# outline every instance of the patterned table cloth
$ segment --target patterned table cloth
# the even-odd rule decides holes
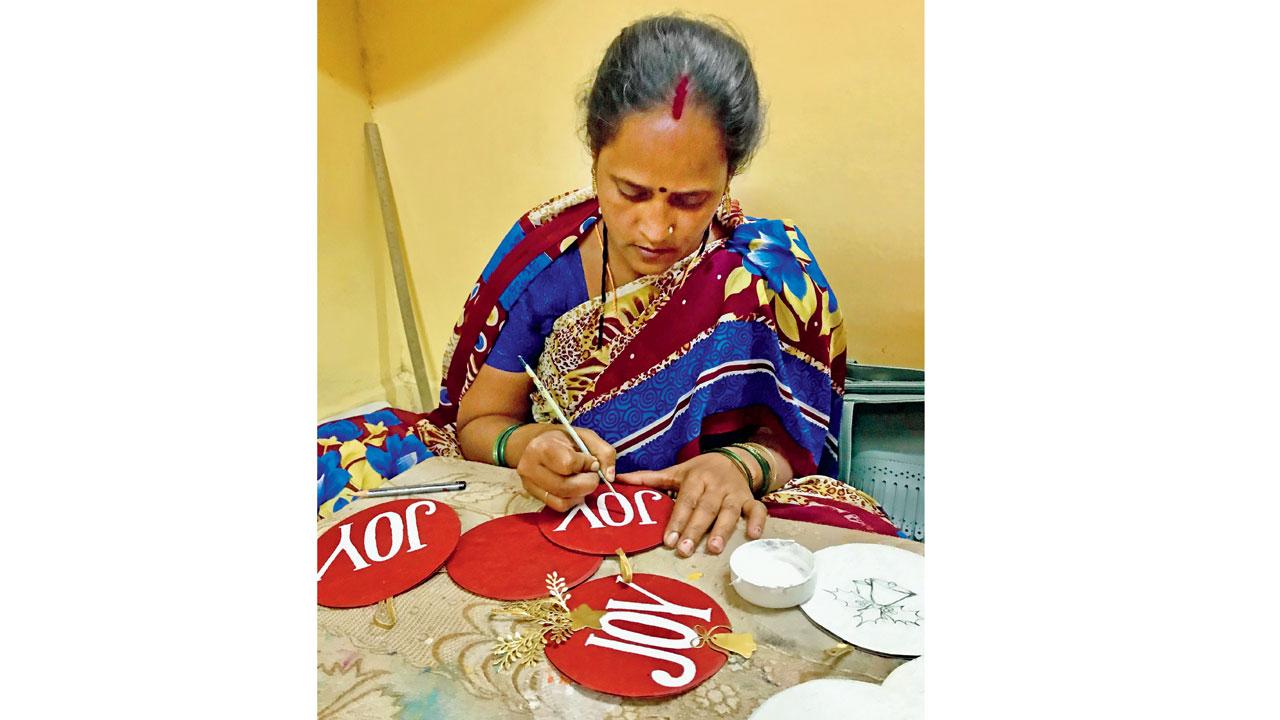
[[[797,608],[774,610],[757,607],[742,600],[730,586],[728,562],[732,550],[746,541],[742,522],[719,557],[698,552],[684,559],[663,546],[631,556],[634,571],[666,575],[688,582],[714,597],[729,615],[735,632],[753,632],[758,649],[749,660],[733,654],[725,667],[694,690],[660,701],[620,698],[591,691],[565,679],[544,659],[534,666],[503,671],[493,666],[489,653],[498,636],[512,632],[512,621],[488,618],[491,611],[504,603],[470,594],[453,583],[443,568],[422,584],[394,598],[397,623],[389,630],[372,624],[375,607],[333,609],[318,607],[318,717],[323,719],[424,720],[490,718],[564,718],[570,720],[605,718],[746,718],[775,692],[809,680],[831,676],[878,683],[907,658],[887,657],[856,649],[834,658],[826,652],[842,642],[813,623]],[[425,496],[449,504],[460,516],[463,532],[485,521],[502,515],[540,510],[543,504],[524,493],[513,469],[437,457],[394,478],[392,485],[411,485],[463,478],[469,484],[465,491]],[[910,540],[770,517],[763,537],[790,538],[812,550],[852,542],[886,544],[923,554],[923,545]],[[317,535],[371,504],[360,501],[319,522]],[[593,578],[618,574],[617,559],[606,558]]]

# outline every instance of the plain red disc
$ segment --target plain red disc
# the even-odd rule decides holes
[[[317,601],[322,606],[338,608],[358,607],[372,604],[410,589],[425,580],[441,566],[459,542],[460,520],[452,508],[440,502],[420,499],[398,499],[372,506],[329,528],[317,541],[318,560]]]
[[[564,643],[547,645],[545,653],[550,663],[572,680],[590,689],[619,696],[643,698],[677,695],[690,690],[716,673],[727,661],[727,655],[706,645],[696,648],[686,645],[698,632],[695,626],[707,631],[716,625],[729,626],[729,619],[717,602],[699,589],[675,579],[651,574],[636,573],[629,587],[616,576],[596,579],[573,589],[568,604],[571,610],[584,603],[593,609],[608,611],[601,618],[602,629],[586,628],[577,631]],[[701,612],[709,619],[657,609],[608,608],[609,600],[661,605],[635,587],[640,588],[668,603]],[[681,655],[684,661],[671,659],[663,654]],[[722,627],[715,630],[716,634],[733,631]],[[675,623],[684,628],[661,627]]]
[[[602,564],[602,557],[567,550],[550,542],[539,532],[537,524],[538,513],[520,513],[490,520],[469,530],[460,538],[456,551],[445,566],[449,576],[464,589],[481,596],[502,600],[523,600],[547,597],[546,576],[555,570],[569,587],[587,580]]]
[[[581,503],[564,514],[546,506],[539,514],[539,526],[543,534],[555,544],[576,551],[610,556],[619,548],[628,553],[640,552],[661,545],[663,534],[674,508],[674,501],[667,495],[651,488],[613,483],[618,493],[610,493],[606,486],[601,485]]]

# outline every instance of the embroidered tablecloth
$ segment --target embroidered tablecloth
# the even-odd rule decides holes
[[[720,672],[688,693],[662,700],[623,699],[590,691],[568,681],[543,659],[534,667],[500,671],[488,656],[497,636],[511,632],[511,621],[489,619],[489,612],[503,603],[470,594],[453,583],[444,570],[393,600],[398,622],[390,630],[373,625],[374,607],[336,610],[318,606],[318,717],[326,720],[343,718],[382,719],[564,718],[570,720],[605,718],[746,718],[775,692],[808,680],[830,676],[878,683],[907,658],[884,657],[857,649],[835,658],[826,653],[841,641],[812,623],[798,608],[771,610],[748,604],[730,586],[728,562],[732,550],[746,541],[742,522],[719,557],[698,552],[686,560],[663,546],[632,556],[634,571],[666,575],[688,582],[714,597],[728,613],[735,632],[753,632],[758,649],[749,660],[734,655]],[[394,478],[392,485],[411,485],[463,478],[469,484],[465,491],[423,496],[449,504],[460,516],[463,532],[487,520],[507,514],[539,510],[543,505],[524,493],[513,469],[436,457]],[[886,544],[923,554],[923,545],[910,540],[770,517],[763,537],[791,538],[812,550],[852,542]],[[318,534],[371,504],[359,501],[318,523]],[[618,574],[617,559],[606,558],[594,578]]]

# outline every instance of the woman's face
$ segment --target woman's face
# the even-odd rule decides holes
[[[622,283],[639,276],[660,273],[697,249],[727,186],[728,168],[720,130],[708,113],[691,103],[677,121],[666,106],[626,116],[611,142],[601,148],[596,160],[597,185],[601,209],[609,236],[611,265]]]

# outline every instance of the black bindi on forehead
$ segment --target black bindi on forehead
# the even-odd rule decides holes
[[[667,188],[663,187],[660,187],[658,188],[660,193],[665,193],[667,192]]]

